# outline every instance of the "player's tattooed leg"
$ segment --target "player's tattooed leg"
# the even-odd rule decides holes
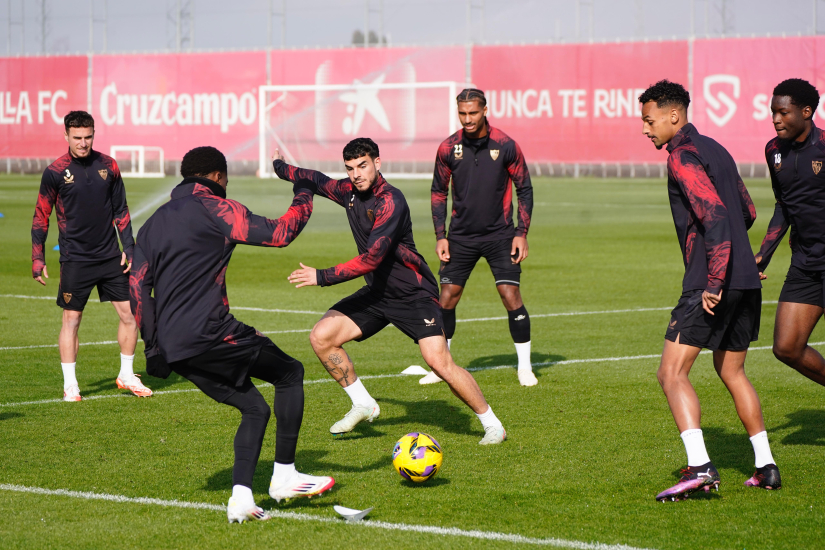
[[[329,355],[327,360],[322,362],[325,368],[336,381],[344,387],[348,386],[355,381],[353,374],[352,364],[345,351],[341,350],[341,352],[334,352]]]

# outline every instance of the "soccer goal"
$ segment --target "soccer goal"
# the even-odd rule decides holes
[[[382,173],[389,178],[431,178],[438,145],[459,128],[455,99],[460,83],[452,82],[408,82],[384,83],[384,74],[369,83],[292,85],[265,85],[259,87],[259,178],[273,177],[271,157],[273,151],[278,148],[288,163],[325,172],[332,177],[344,177],[342,150],[345,144],[357,137],[370,137],[379,145],[382,161]]]
[[[137,178],[160,178],[165,177],[164,160],[164,153],[162,147],[130,145],[132,146],[112,146],[110,149],[110,155],[118,164],[122,176]]]

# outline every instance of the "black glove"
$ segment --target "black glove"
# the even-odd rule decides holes
[[[163,356],[159,354],[147,358],[146,363],[146,372],[151,376],[164,379],[168,378],[171,373],[171,369]]]
[[[313,181],[309,179],[300,179],[293,183],[293,193],[296,194],[302,189],[309,190],[313,194],[317,194],[317,184]]]

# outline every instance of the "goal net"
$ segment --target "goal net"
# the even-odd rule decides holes
[[[164,160],[164,153],[162,147],[130,145],[128,146],[112,146],[110,149],[110,155],[117,163],[122,176],[136,178],[160,178],[165,177]]]
[[[460,84],[453,82],[409,82],[385,83],[382,75],[369,83],[295,85],[267,85],[259,87],[259,177],[273,177],[271,155],[278,148],[288,163],[325,172],[332,177],[343,177],[342,148],[356,137],[369,137],[377,143],[381,152],[382,172],[389,178],[431,178],[438,145],[459,128],[455,100]]]

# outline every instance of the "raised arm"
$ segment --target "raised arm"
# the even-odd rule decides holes
[[[367,251],[349,261],[330,268],[316,271],[317,283],[320,286],[329,286],[360,277],[375,270],[392,250],[397,240],[398,229],[404,214],[405,205],[396,204],[390,195],[376,204],[375,215],[375,220],[367,246]]]
[[[113,217],[127,261],[131,263],[133,258],[134,240],[132,231],[130,215],[126,198],[125,187],[117,164],[113,158],[110,167],[112,171],[113,180],[112,195],[112,199]]]
[[[529,229],[533,206],[533,190],[530,175],[523,155],[519,146],[514,142],[515,151],[514,158],[507,164],[507,169],[516,188],[516,192],[518,200],[518,226],[516,229],[516,236],[521,237],[526,237]]]
[[[348,194],[351,190],[350,179],[335,180],[318,171],[298,167],[290,165],[280,159],[276,158],[273,162],[273,168],[276,174],[280,179],[295,182],[304,179],[313,181],[317,187],[317,194],[325,197],[342,206],[344,206],[348,198]]]
[[[448,163],[451,150],[451,145],[442,142],[437,153],[431,189],[431,205],[433,221],[437,240],[446,239],[447,201],[451,177],[451,170]]]
[[[253,214],[239,202],[214,196],[204,197],[203,203],[215,220],[218,226],[229,241],[239,244],[274,247],[286,247],[298,236],[307,223],[311,215],[313,206],[313,190],[305,188],[295,188],[296,193],[290,207],[285,214],[276,220]]]
[[[139,243],[134,248],[133,262],[130,277],[130,306],[145,344],[145,355],[147,360],[161,353],[157,346],[157,339],[156,326],[157,328],[155,301],[152,295],[154,281],[151,266]]]
[[[668,157],[668,175],[677,181],[687,198],[695,217],[703,225],[708,271],[708,282],[705,290],[710,294],[718,295],[724,282],[729,261],[731,246],[731,234],[727,210],[698,158],[690,152],[676,150]]]
[[[52,171],[48,169],[43,173],[38,197],[33,218],[31,234],[32,238],[32,276],[42,284],[46,284],[42,280],[41,275],[45,267],[45,255],[44,248],[48,233],[50,216],[58,195],[57,184],[54,180]]]

